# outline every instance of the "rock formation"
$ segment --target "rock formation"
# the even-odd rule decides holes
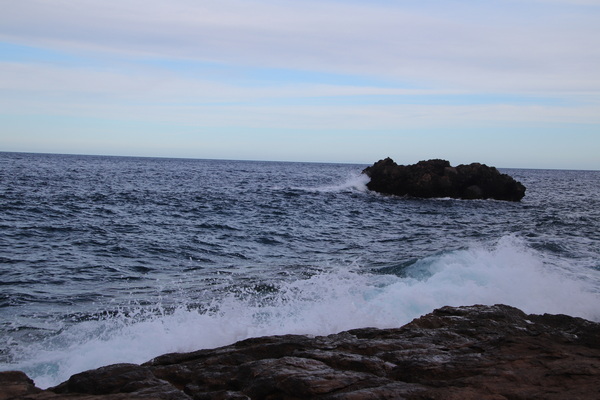
[[[384,194],[418,197],[424,198],[445,197],[465,199],[492,199],[514,201],[520,201],[525,193],[525,187],[508,175],[500,173],[496,168],[477,163],[452,167],[448,161],[437,159],[421,161],[416,164],[406,166],[396,164],[390,157],[378,162],[362,171],[372,179],[366,186],[371,190]]]
[[[163,355],[142,365],[118,364],[76,374],[59,386],[42,391],[36,388],[25,374],[17,372],[0,372],[0,400],[11,399],[51,400],[186,399],[328,399],[332,400],[403,399],[600,399],[600,324],[564,315],[528,315],[513,307],[497,305],[492,306],[444,307],[396,329],[363,328],[322,337],[287,335],[249,339],[221,348]]]

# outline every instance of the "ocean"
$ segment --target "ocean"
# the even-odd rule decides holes
[[[500,169],[524,184],[528,191],[521,202],[482,200],[421,199],[384,196],[368,191],[362,165],[0,153],[0,370],[23,370],[42,388],[56,385],[75,373],[113,363],[141,363],[167,352],[183,352],[226,345],[250,337],[280,334],[324,335],[358,327],[398,327],[443,305],[509,304],[529,313],[562,313],[600,322],[600,171]]]

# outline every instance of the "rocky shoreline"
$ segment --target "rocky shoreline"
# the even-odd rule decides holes
[[[77,374],[56,387],[40,391],[23,372],[0,372],[0,399],[87,399],[290,399],[329,399],[333,400],[400,399],[600,399],[600,324],[564,315],[528,315],[515,308],[503,305],[488,306],[476,305],[467,307],[442,307],[399,328],[391,329],[364,328],[321,337],[285,335],[249,339],[221,348],[163,355],[141,365],[117,364]]]

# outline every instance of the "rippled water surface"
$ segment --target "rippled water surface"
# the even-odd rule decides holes
[[[166,351],[183,351],[226,344],[250,336],[285,333],[325,334],[362,326],[398,326],[438,306],[499,302],[514,305],[528,312],[562,312],[600,321],[600,171],[502,170],[527,186],[526,197],[519,203],[486,200],[418,199],[381,196],[367,191],[361,165],[259,162],[0,153],[0,331],[5,341],[0,346],[0,369],[24,369],[42,386],[55,384],[82,370],[114,362],[142,362]]]

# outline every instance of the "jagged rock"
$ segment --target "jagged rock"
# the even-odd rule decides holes
[[[385,194],[426,198],[443,197],[466,199],[492,199],[514,201],[520,201],[525,193],[525,187],[508,175],[500,173],[496,168],[477,163],[452,167],[448,161],[437,159],[421,161],[416,164],[406,166],[397,164],[390,158],[386,158],[363,170],[363,173],[372,178],[366,186],[371,190]]]
[[[564,315],[527,315],[518,309],[504,305],[478,306],[465,307],[443,307],[400,328],[388,329],[363,328],[321,337],[286,335],[248,339],[226,347],[189,353],[176,353],[160,356],[142,365],[119,364],[75,375],[58,387],[39,392],[12,392],[16,399],[167,399],[288,399],[318,399],[341,400],[394,399],[600,399],[600,324]]]

